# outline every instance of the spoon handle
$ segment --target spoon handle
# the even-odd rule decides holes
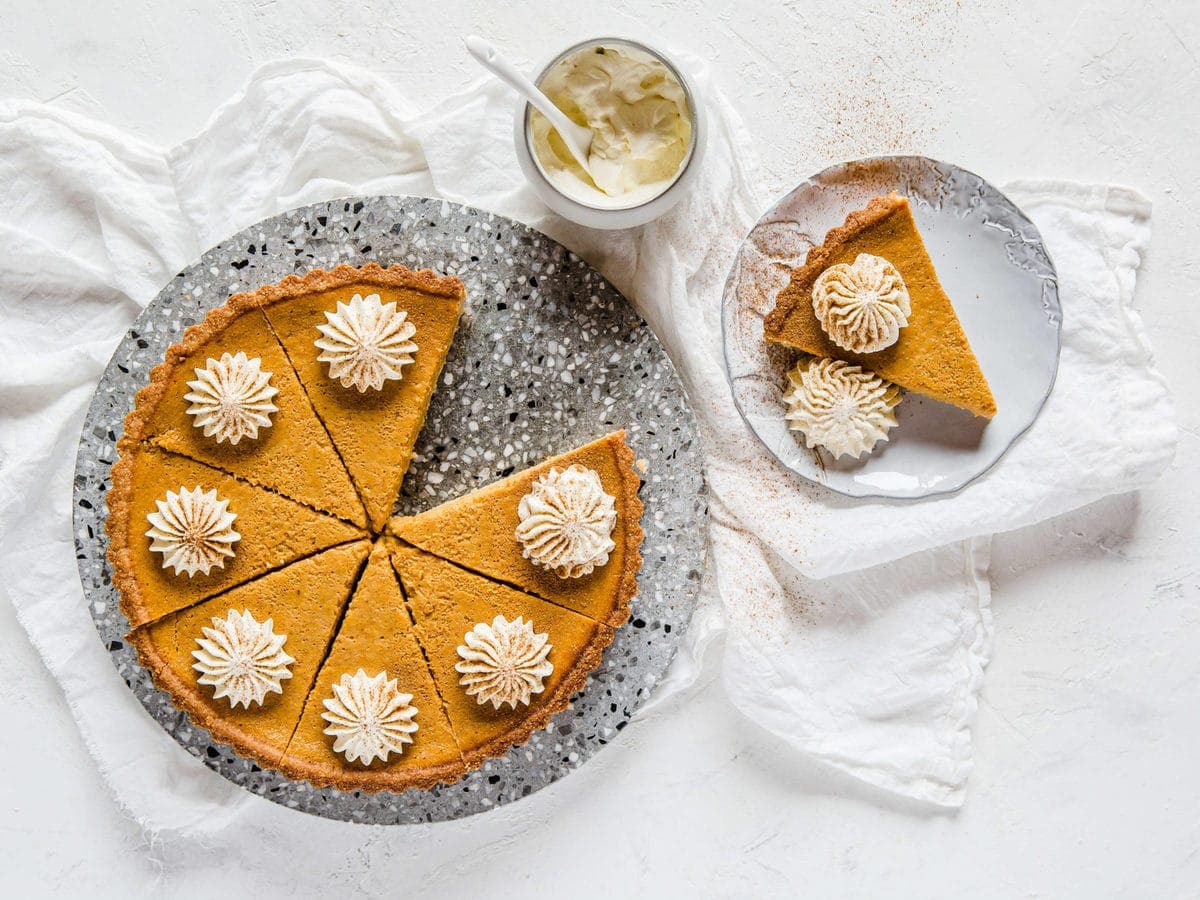
[[[467,49],[480,64],[515,90],[543,114],[563,137],[568,147],[586,169],[586,152],[574,145],[579,138],[574,130],[581,128],[573,122],[526,76],[520,71],[489,42],[473,34],[465,39]]]

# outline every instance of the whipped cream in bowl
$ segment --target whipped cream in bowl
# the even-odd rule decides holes
[[[516,149],[523,170],[537,194],[557,213],[587,227],[605,229],[635,227],[659,217],[679,201],[698,175],[704,146],[706,120],[693,82],[662,53],[628,39],[598,38],[572,46],[555,57],[533,81],[570,119],[592,130],[587,172],[573,158],[560,137],[544,116],[521,101],[516,118]]]

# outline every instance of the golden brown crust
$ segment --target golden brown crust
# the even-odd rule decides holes
[[[308,760],[297,761],[285,756],[282,760],[270,764],[270,768],[278,770],[288,778],[307,782],[316,788],[333,787],[342,791],[362,791],[368,793],[383,791],[401,792],[413,788],[425,790],[441,784],[452,784],[466,775],[470,770],[461,758],[457,764],[453,762],[407,769],[385,770],[372,770],[358,763],[343,763],[339,766],[317,763]]]
[[[132,554],[129,540],[133,461],[130,455],[121,454],[110,470],[111,485],[106,497],[108,512],[105,526],[109,539],[107,555],[112,571],[112,582],[118,592],[120,608],[130,622],[142,622],[150,617],[139,584],[133,573]]]
[[[868,228],[907,205],[907,199],[893,192],[888,195],[875,197],[862,209],[851,212],[842,224],[828,231],[822,243],[810,249],[802,266],[794,270],[787,285],[778,295],[774,309],[764,319],[764,334],[771,340],[778,340],[780,331],[791,314],[800,304],[811,303],[809,291],[813,282],[829,265],[841,246]]]
[[[233,295],[228,302],[250,305],[260,309],[288,299],[356,284],[402,289],[406,288],[464,301],[466,294],[464,285],[458,277],[438,275],[430,269],[412,270],[399,264],[384,268],[375,262],[359,267],[342,264],[331,270],[313,269],[304,276],[290,275],[276,283],[262,286],[252,292]]]
[[[628,514],[625,532],[625,549],[617,596],[611,614],[604,622],[614,628],[620,627],[629,619],[630,605],[638,590],[637,579],[642,563],[640,548],[645,535],[639,521],[645,509],[639,497],[640,479],[635,471],[635,456],[626,441],[626,432],[622,429],[614,434],[618,441],[614,449],[622,479],[622,493],[620,509]]]

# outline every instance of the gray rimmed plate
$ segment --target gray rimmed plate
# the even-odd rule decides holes
[[[1037,418],[1053,385],[1059,358],[1061,319],[1056,272],[1036,227],[1007,197],[979,176],[953,165],[914,155],[866,159],[833,166],[805,181],[762,216],[741,247],[725,289],[722,317],[727,375],[741,415],[774,456],[795,473],[839,493],[854,497],[917,498],[957,491],[992,467]],[[908,392],[896,410],[899,424],[873,454],[854,461],[807,449],[801,435],[787,429],[782,400],[787,371],[796,353],[764,342],[762,321],[795,265],[853,210],[863,208],[872,197],[895,191],[908,197],[920,232],[997,401],[998,413],[989,423],[959,409]]]
[[[657,337],[614,287],[577,255],[528,226],[482,210],[434,199],[388,196],[347,198],[315,204],[269,218],[226,239],[173,278],[139,316],[112,357],[87,413],[77,456],[73,498],[77,563],[89,610],[115,669],[150,715],[186,750],[224,778],[270,801],[327,818],[375,824],[419,823],[463,817],[520,799],[567,775],[614,740],[661,680],[690,621],[705,562],[706,491],[695,419],[683,386]],[[341,792],[294,781],[239,756],[190,722],[153,683],[125,638],[129,623],[121,612],[106,556],[106,496],[122,422],[151,369],[187,328],[230,295],[312,269],[371,262],[428,268],[463,279],[468,302],[397,504],[397,512],[414,513],[622,427],[643,469],[643,563],[629,623],[622,627],[583,691],[530,740],[451,785],[396,793]]]

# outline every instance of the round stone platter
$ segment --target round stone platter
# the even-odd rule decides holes
[[[139,316],[111,359],[87,413],[78,452],[74,485],[75,542],[81,580],[97,630],[119,674],[150,715],[195,758],[244,789],[291,808],[333,819],[380,824],[428,822],[463,817],[524,797],[571,772],[617,736],[665,673],[691,617],[705,562],[706,500],[700,445],[692,409],[672,364],[654,334],[623,297],[588,264],[549,238],[520,223],[480,210],[434,199],[390,196],[341,199],[300,208],[255,224],[213,248],[174,278]],[[396,507],[402,514],[423,510],[623,427],[643,471],[643,563],[631,615],[583,691],[542,732],[453,785],[394,794],[321,790],[256,766],[198,728],[157,689],[124,639],[129,624],[121,612],[106,558],[106,492],[124,417],[169,345],[230,295],[313,269],[371,262],[426,268],[464,280],[468,302]]]

